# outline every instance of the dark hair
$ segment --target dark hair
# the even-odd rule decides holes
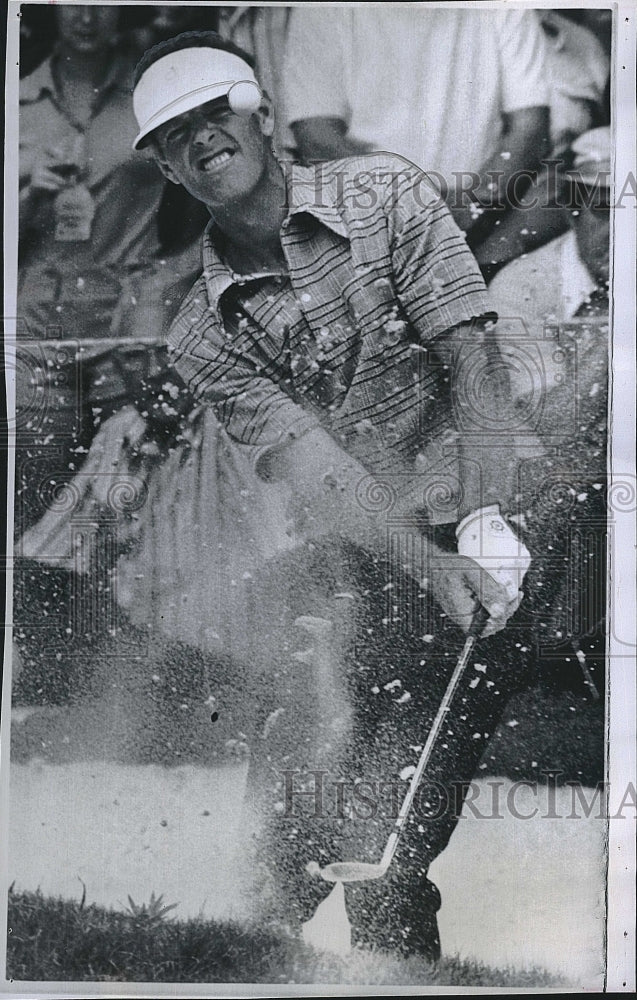
[[[184,49],[198,47],[206,47],[229,52],[241,58],[254,70],[255,62],[251,55],[230,41],[226,40],[215,31],[187,31],[165,41],[160,42],[146,51],[137,65],[134,74],[134,87],[137,85],[142,76],[150,66],[160,59],[165,56]]]

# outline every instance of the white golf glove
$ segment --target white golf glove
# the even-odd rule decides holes
[[[522,595],[520,591],[524,576],[531,562],[530,553],[524,544],[512,530],[501,515],[497,505],[492,505],[473,512],[462,520],[456,530],[458,554],[473,560],[493,578],[505,591],[508,601],[505,617],[510,617],[519,605]]]

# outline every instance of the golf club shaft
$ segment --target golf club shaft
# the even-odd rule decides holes
[[[424,772],[429,762],[434,745],[476,642],[490,616],[482,607],[476,614],[434,720],[394,826],[384,851],[380,864],[385,869],[389,867],[396,850],[400,834],[410,810]]]

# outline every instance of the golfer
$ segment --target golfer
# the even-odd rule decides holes
[[[355,711],[349,765],[361,764],[361,752],[378,766],[398,768],[397,747],[408,765],[422,740],[462,639],[480,606],[489,613],[485,637],[501,630],[519,606],[530,553],[508,524],[514,475],[508,431],[512,410],[498,364],[493,325],[480,272],[448,210],[420,171],[399,157],[378,153],[307,167],[278,161],[273,145],[274,108],[255,77],[250,57],[212,32],[188,32],[148,50],[137,67],[133,102],[140,129],[134,147],[150,151],[165,176],[205,204],[211,217],[203,239],[203,272],[184,300],[168,337],[174,364],[195,396],[212,407],[231,438],[241,446],[261,478],[287,485],[303,540],[336,536],[359,563],[370,616],[379,613],[379,592],[396,585],[381,574],[390,556],[391,525],[418,540],[396,571],[401,581],[411,580],[429,615],[424,644],[422,621],[397,633],[367,627],[350,664],[357,678],[347,687]],[[446,844],[458,811],[439,809],[434,821],[416,817],[385,883],[348,889],[356,940],[438,958],[437,889],[425,878],[428,865]],[[301,817],[272,809],[274,861],[295,872],[283,879],[290,907],[302,920],[331,887],[312,875],[312,861],[339,861],[345,844],[364,843],[370,855],[380,847],[392,821],[376,808],[371,823],[352,834],[316,810]],[[504,704],[504,697],[485,697],[469,689],[436,768],[441,781],[469,779]],[[287,806],[294,805],[296,759],[288,753]],[[304,782],[305,806],[317,804]],[[383,670],[389,670],[388,684],[373,683]],[[445,504],[431,502],[443,490]]]

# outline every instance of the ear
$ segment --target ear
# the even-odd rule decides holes
[[[180,181],[174,172],[171,167],[163,157],[159,144],[156,141],[152,143],[152,152],[153,158],[164,176],[171,182],[176,185],[180,185]]]
[[[266,91],[262,91],[262,100],[259,108],[256,113],[261,131],[264,136],[271,137],[274,132],[275,120],[273,103]]]

